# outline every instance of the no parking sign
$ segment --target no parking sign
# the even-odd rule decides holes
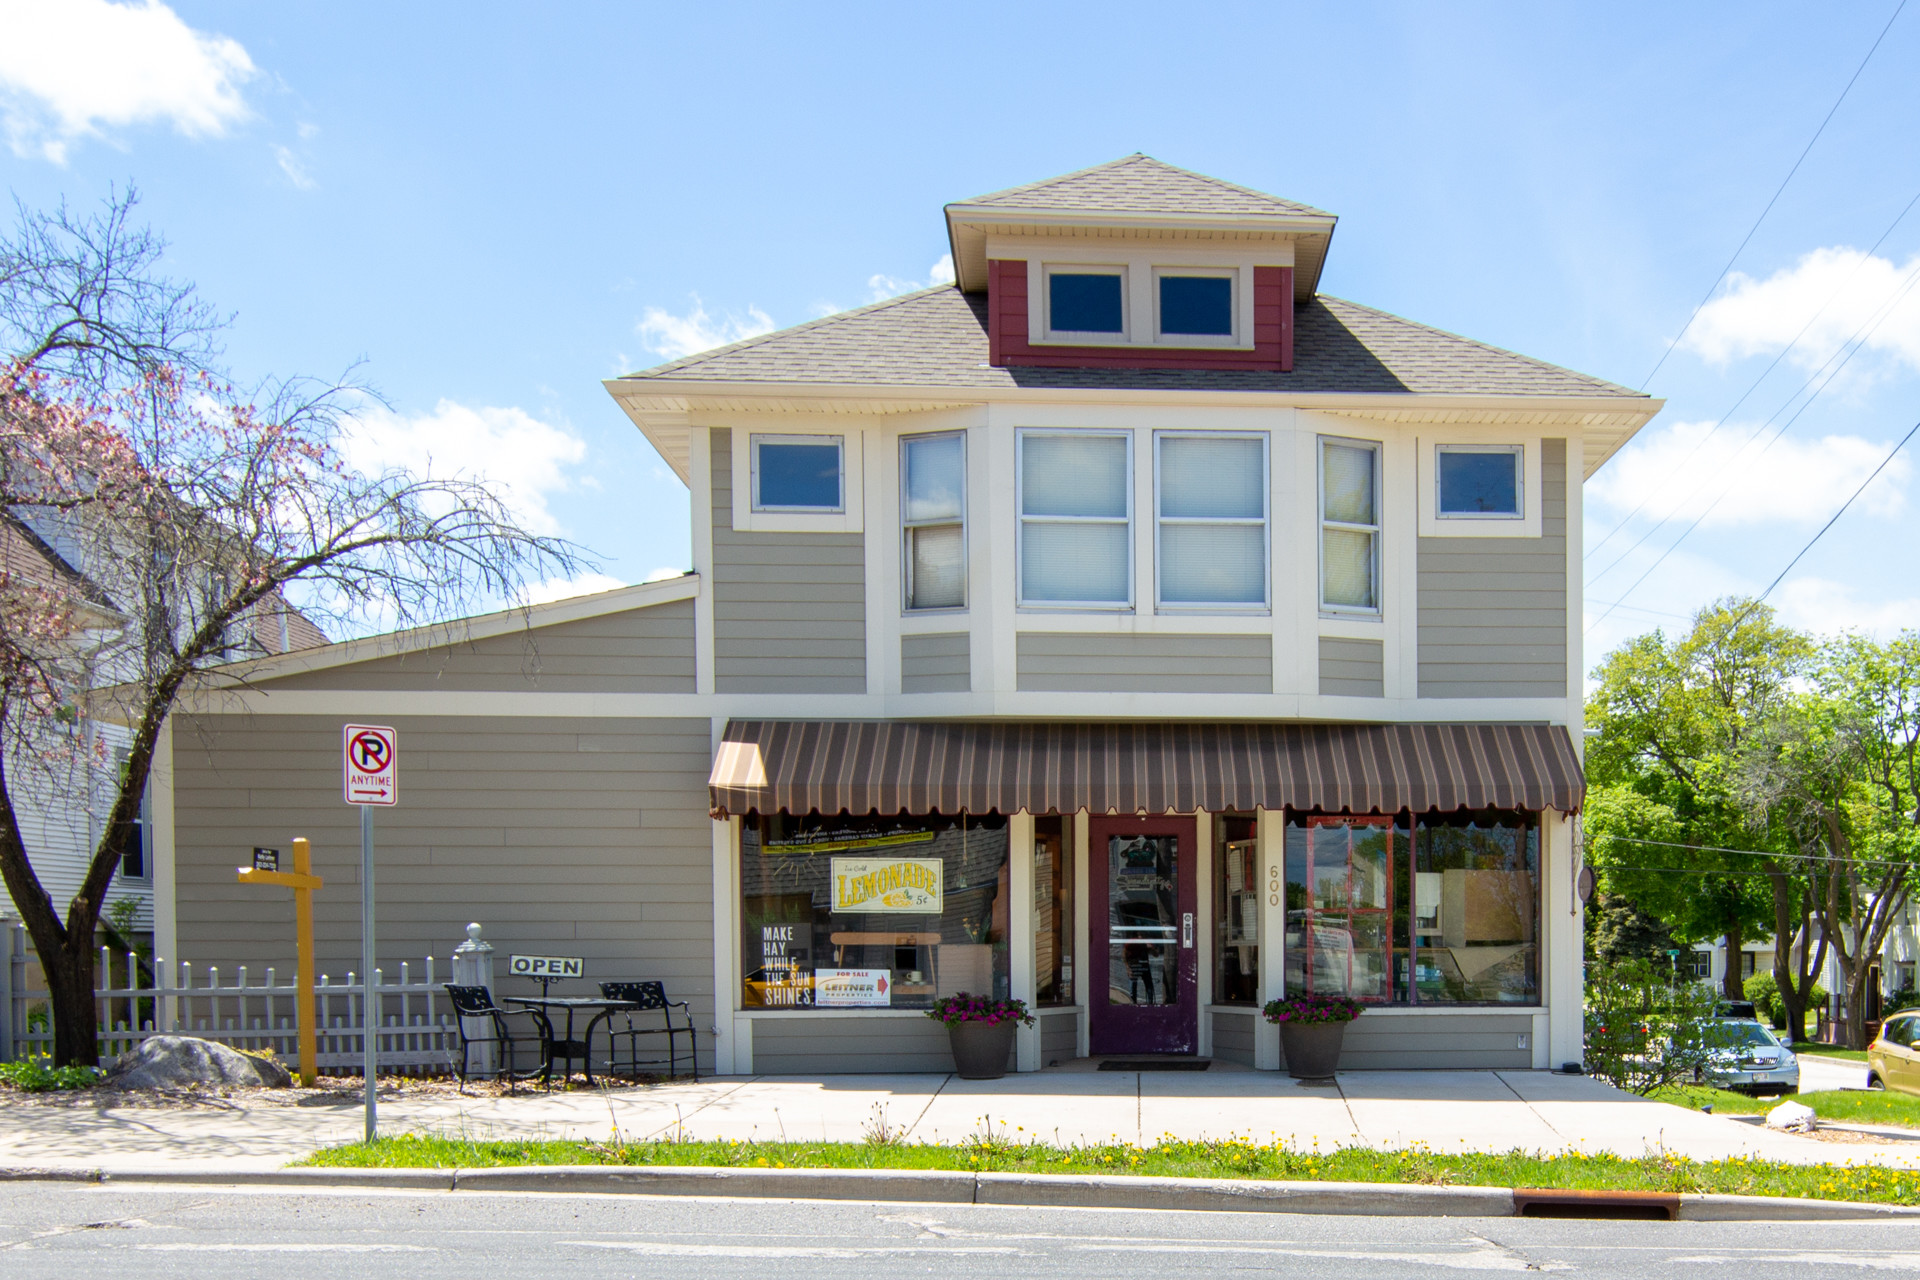
[[[397,776],[397,735],[392,727],[349,724],[344,727],[344,770],[346,803],[358,805],[396,805],[398,797]]]

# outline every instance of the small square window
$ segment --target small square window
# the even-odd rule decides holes
[[[844,512],[844,443],[841,437],[819,436],[753,436],[752,441],[753,510],[762,511]]]
[[[1523,516],[1522,449],[1516,446],[1439,446],[1437,453],[1437,514],[1440,518],[1463,519],[1518,519]]]
[[[1048,298],[1048,330],[1055,333],[1120,334],[1125,333],[1124,278],[1118,271],[1093,269],[1084,271],[1050,270],[1047,276]]]
[[[1163,274],[1158,278],[1159,298],[1159,328],[1162,335],[1185,337],[1196,336],[1232,337],[1234,332],[1233,317],[1233,280],[1226,275],[1189,275]]]

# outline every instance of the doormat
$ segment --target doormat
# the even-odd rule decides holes
[[[1099,1071],[1153,1072],[1158,1071],[1205,1071],[1211,1066],[1210,1060],[1174,1058],[1170,1059],[1126,1060],[1103,1060],[1098,1067]]]

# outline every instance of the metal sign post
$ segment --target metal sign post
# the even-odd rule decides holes
[[[290,887],[294,891],[297,965],[296,980],[296,1018],[298,1030],[299,1073],[306,1088],[317,1085],[317,1036],[314,999],[314,962],[312,894],[325,884],[321,878],[311,874],[310,842],[305,837],[293,840],[293,872],[280,871],[278,849],[253,848],[253,866],[237,868],[239,883],[268,884]]]
[[[349,724],[343,727],[345,800],[361,808],[362,859],[361,864],[363,949],[362,966],[363,1073],[365,1108],[364,1140],[372,1143],[377,1133],[376,1069],[377,1065],[378,996],[375,985],[375,921],[373,805],[397,805],[397,734],[392,727]]]

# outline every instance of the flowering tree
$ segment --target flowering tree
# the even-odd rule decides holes
[[[181,696],[238,682],[223,666],[249,653],[248,636],[266,619],[285,616],[291,591],[305,613],[348,630],[434,621],[518,595],[527,580],[583,567],[571,544],[528,534],[484,483],[422,478],[398,470],[367,476],[346,465],[338,446],[362,393],[351,387],[288,381],[242,396],[207,371],[213,325],[190,293],[151,275],[158,245],[129,229],[122,201],[91,223],[23,216],[23,232],[0,250],[0,326],[15,353],[0,373],[0,534],[60,549],[53,561],[0,560],[0,875],[24,918],[51,990],[56,1065],[97,1061],[93,939],[108,891],[137,818],[162,724]],[[29,858],[19,816],[27,794],[65,794],[70,804],[91,805],[104,792],[106,815],[82,883],[63,912],[44,888]],[[79,728],[100,720],[126,726],[125,758],[108,760],[100,738]],[[78,572],[43,571],[52,562]]]

